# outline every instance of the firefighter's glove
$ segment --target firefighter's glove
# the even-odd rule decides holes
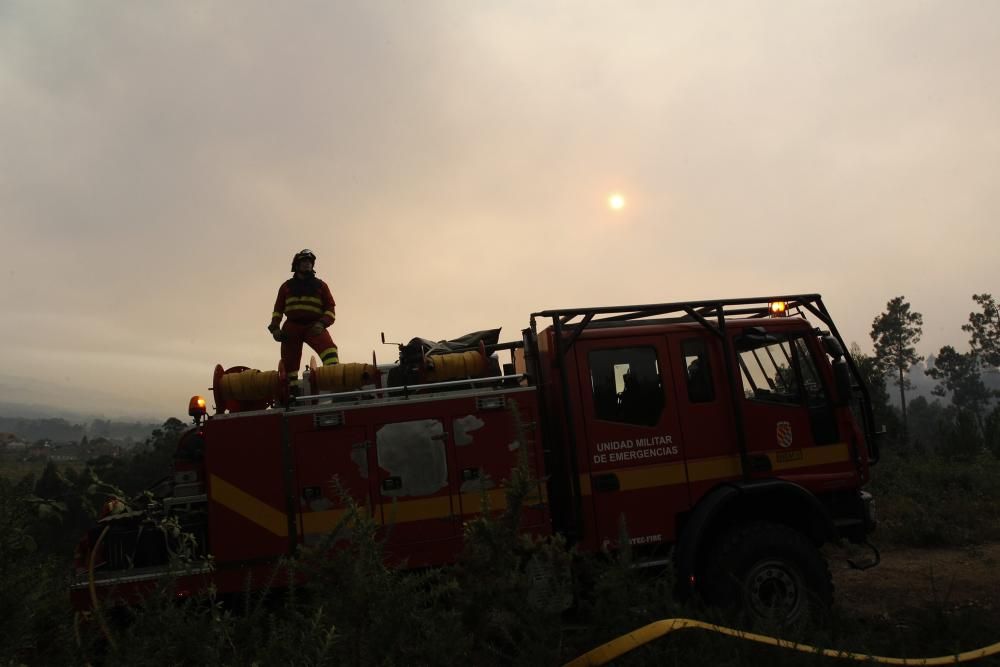
[[[277,342],[281,342],[283,338],[283,334],[280,328],[274,327],[275,328],[269,327],[269,330],[273,338]]]
[[[307,337],[313,337],[321,335],[325,331],[325,327],[320,322],[316,322],[307,332]]]

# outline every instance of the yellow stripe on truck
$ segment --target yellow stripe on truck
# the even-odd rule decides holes
[[[598,474],[613,474],[617,476],[620,490],[626,491],[696,482],[729,479],[741,476],[741,461],[739,456],[722,456],[688,460],[686,476],[684,462],[656,466],[601,470]],[[845,462],[851,458],[847,443],[838,443],[831,445],[816,446],[805,449],[786,450],[782,449],[764,452],[770,460],[772,471],[779,471]],[[591,474],[582,474],[580,478],[581,495],[592,495]]]
[[[277,536],[288,537],[286,514],[269,505],[216,475],[210,474],[211,500],[227,508]],[[383,499],[384,523],[405,523],[440,518],[448,518],[458,514],[458,507],[453,513],[450,495],[409,500],[399,500]],[[305,534],[322,534],[333,530],[348,512],[343,509],[322,510],[302,513],[302,527]],[[479,492],[460,494],[464,515],[479,515],[483,494]],[[485,492],[490,509],[495,511],[507,509],[506,488],[495,488]],[[529,492],[524,501],[529,505],[544,502],[545,492],[543,488],[538,492]]]
[[[618,476],[620,490],[624,491],[679,484],[685,483],[686,479],[685,471],[683,462],[664,465],[621,470],[614,473]]]
[[[687,461],[686,473],[684,462],[653,466],[603,471],[618,476],[620,491],[628,491],[705,481],[738,477],[741,473],[740,456],[726,456]],[[211,499],[277,536],[288,537],[286,514],[211,473],[210,478]],[[792,450],[774,450],[766,452],[774,471],[833,464],[849,460],[850,452],[846,442],[831,445]],[[404,523],[453,516],[459,512],[453,510],[450,496],[408,500],[385,501],[383,505],[384,521],[388,523]],[[325,533],[333,529],[346,513],[344,509],[303,513],[303,529],[306,534]],[[462,516],[479,514],[483,496],[481,492],[461,493]],[[507,506],[505,488],[486,490],[490,510],[504,510]],[[592,495],[590,474],[579,475],[581,495]],[[531,493],[525,500],[528,504],[546,501],[543,488],[540,496]]]
[[[848,461],[850,457],[847,443],[838,443],[836,444],[812,447],[798,450],[774,450],[767,453],[772,465],[772,469],[776,470],[823,465]],[[802,457],[796,457],[795,452],[800,452]]]
[[[209,479],[211,494],[211,500],[231,510],[277,536],[288,537],[288,524],[287,515],[255,497],[245,492],[214,474],[210,474]]]
[[[691,482],[696,482],[734,477],[741,475],[741,462],[739,456],[723,456],[688,461],[688,475]]]
[[[452,516],[450,495],[404,501],[387,499],[383,499],[383,519],[386,524],[410,522]]]
[[[307,512],[302,514],[303,528],[304,534],[324,534],[328,533],[334,529],[347,513],[347,510],[325,510],[321,511]],[[360,511],[367,515],[367,508],[362,508]]]

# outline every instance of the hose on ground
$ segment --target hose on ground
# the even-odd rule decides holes
[[[829,657],[891,665],[926,666],[947,665],[968,662],[1000,654],[1000,642],[977,649],[952,655],[928,658],[901,658],[878,656],[839,650],[821,648],[768,636],[734,629],[691,619],[675,618],[654,622],[604,644],[566,663],[565,667],[590,667],[605,664],[636,648],[676,630],[689,629],[701,629],[740,639],[814,655],[819,654]]]

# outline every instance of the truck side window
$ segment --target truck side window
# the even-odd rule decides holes
[[[632,347],[591,351],[589,357],[595,411],[597,419],[651,426],[658,424],[664,406],[663,393],[656,351],[651,347]]]
[[[687,383],[688,399],[693,403],[709,402],[715,399],[714,388],[708,354],[704,340],[698,339],[682,341],[682,352],[684,360]]]

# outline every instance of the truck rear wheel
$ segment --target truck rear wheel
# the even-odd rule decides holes
[[[767,522],[756,521],[738,525],[726,533],[715,545],[706,571],[704,593],[710,602],[727,606],[739,606],[755,620],[767,623],[791,624],[799,621],[813,613],[825,610],[832,604],[833,590],[832,579],[826,559],[805,535],[785,525]]]

